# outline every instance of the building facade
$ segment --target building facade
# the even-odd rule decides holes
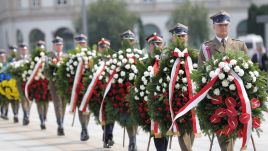
[[[64,38],[66,49],[74,47],[73,38],[76,33],[75,22],[81,14],[82,0],[0,0],[0,36],[2,40],[0,42],[0,48],[6,48],[10,45],[14,44],[16,45],[21,42],[24,42],[31,47],[39,40],[44,40],[48,49],[52,49],[51,44],[51,40],[58,35]],[[145,28],[145,35],[149,35],[153,32],[159,32],[165,39],[169,39],[170,36],[166,24],[172,11],[185,0],[127,0],[129,10],[134,12],[140,16]],[[259,5],[268,4],[267,0],[194,0],[190,0],[194,3],[208,7],[209,11],[209,15],[213,14],[221,10],[225,10],[231,14],[231,37],[237,37],[242,32],[243,34],[243,24],[247,18],[247,9],[252,3]],[[87,5],[97,0],[86,0]],[[206,20],[210,21],[207,17]],[[211,31],[211,37],[213,34]]]

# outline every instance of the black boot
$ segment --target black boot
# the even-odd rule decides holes
[[[86,128],[82,128],[81,135],[80,136],[80,140],[83,141],[87,141],[89,138],[89,136]]]
[[[64,136],[65,135],[64,130],[63,128],[59,127],[57,131],[57,135],[60,136]]]
[[[29,124],[29,117],[28,112],[27,114],[24,110],[24,114],[23,112],[24,116],[23,119],[23,126],[25,126]]]
[[[15,116],[14,119],[14,123],[18,123],[19,121],[17,116]]]

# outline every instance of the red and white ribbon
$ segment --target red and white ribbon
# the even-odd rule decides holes
[[[99,119],[102,124],[106,123],[105,122],[104,113],[103,107],[104,107],[105,98],[109,91],[111,87],[113,80],[114,76],[116,73],[118,68],[115,68],[111,74],[106,85],[106,86],[103,97],[101,104],[101,106],[99,112]]]
[[[75,78],[74,76],[74,81],[72,89],[70,104],[70,112],[74,113],[76,108],[78,97],[77,88],[80,81],[81,81],[84,70],[84,63],[82,59],[81,59],[78,64],[76,71]]]
[[[205,58],[205,60],[209,60],[211,57],[211,53],[210,49],[207,45],[203,44],[202,45],[202,49],[201,49]]]
[[[243,135],[242,148],[246,148],[248,143],[251,136],[252,130],[252,121],[251,106],[250,101],[248,97],[247,93],[244,86],[243,80],[232,70],[231,69],[230,74],[234,77],[234,81],[237,88],[239,97],[241,102],[242,108],[242,113],[246,113],[251,116],[248,117],[250,117],[248,123],[243,125]]]
[[[36,76],[39,70],[42,66],[42,64],[44,61],[44,57],[41,57],[36,64],[33,71],[32,72],[29,78],[26,83],[24,91],[25,92],[25,96],[28,101],[32,101],[29,99],[29,93],[28,95],[29,91],[28,93],[29,86],[32,82]]]
[[[102,61],[100,63],[100,67],[99,65],[98,69],[94,75],[90,84],[89,85],[85,94],[83,97],[81,104],[79,108],[79,110],[83,112],[87,112],[88,110],[88,105],[90,101],[90,99],[93,93],[93,91],[99,79],[99,78],[104,71],[105,69],[105,63],[106,62]]]

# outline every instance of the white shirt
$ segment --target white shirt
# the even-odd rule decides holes
[[[216,35],[217,40],[221,43],[221,42],[223,38],[221,38],[217,36]],[[228,40],[228,36],[224,38],[225,42],[226,45],[227,40]]]

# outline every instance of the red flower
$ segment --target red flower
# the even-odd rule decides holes
[[[231,135],[232,134],[234,130],[232,129],[227,125],[226,125],[223,130],[223,133],[227,136]]]
[[[210,122],[214,124],[219,123],[221,120],[221,118],[217,116],[213,115],[210,117]]]
[[[117,104],[113,104],[113,107],[116,108],[117,108]]]
[[[118,85],[121,89],[124,85],[122,83],[119,83]]]
[[[221,104],[222,102],[222,96],[221,96],[216,97],[218,98],[214,97],[210,100],[212,104],[216,104],[214,105],[218,104]]]
[[[225,100],[225,103],[227,107],[235,107],[236,105],[236,100],[235,99],[231,97],[227,97]]]
[[[231,106],[229,106],[228,108],[227,106],[226,112],[229,117],[233,117],[237,116],[238,113],[237,112],[235,108]]]
[[[223,134],[223,130],[219,129],[221,130],[217,130],[216,133],[218,136],[224,135]]]
[[[111,85],[112,88],[116,88],[116,85],[114,84]]]
[[[123,109],[121,108],[119,108],[119,112],[122,113],[123,111]]]
[[[214,114],[216,115],[214,116],[222,117],[226,116],[226,109],[222,108],[218,108],[219,109],[216,109]]]
[[[240,128],[237,132],[237,136],[240,138],[244,137],[243,136],[243,130],[241,129]]]
[[[256,109],[256,108],[260,107],[260,101],[258,99],[254,98],[252,99],[251,100],[251,107],[252,109]]]
[[[120,88],[119,91],[119,93],[123,94],[125,91],[123,88]]]
[[[166,97],[167,96],[167,92],[163,92],[163,96]]]
[[[247,124],[248,120],[249,122],[250,116],[248,113],[242,113],[239,118],[239,121],[243,124]]]
[[[131,83],[129,82],[127,82],[125,83],[126,87],[130,87],[131,85]]]
[[[237,118],[233,117],[230,117],[228,120],[228,124],[231,129],[233,130],[237,127],[238,123],[238,122]]]
[[[161,111],[160,112],[163,110],[161,109],[163,108],[159,107],[158,106],[157,111]]]
[[[260,121],[261,123],[260,118],[256,117],[255,116],[252,120],[252,127],[255,128],[259,128],[260,126]]]

